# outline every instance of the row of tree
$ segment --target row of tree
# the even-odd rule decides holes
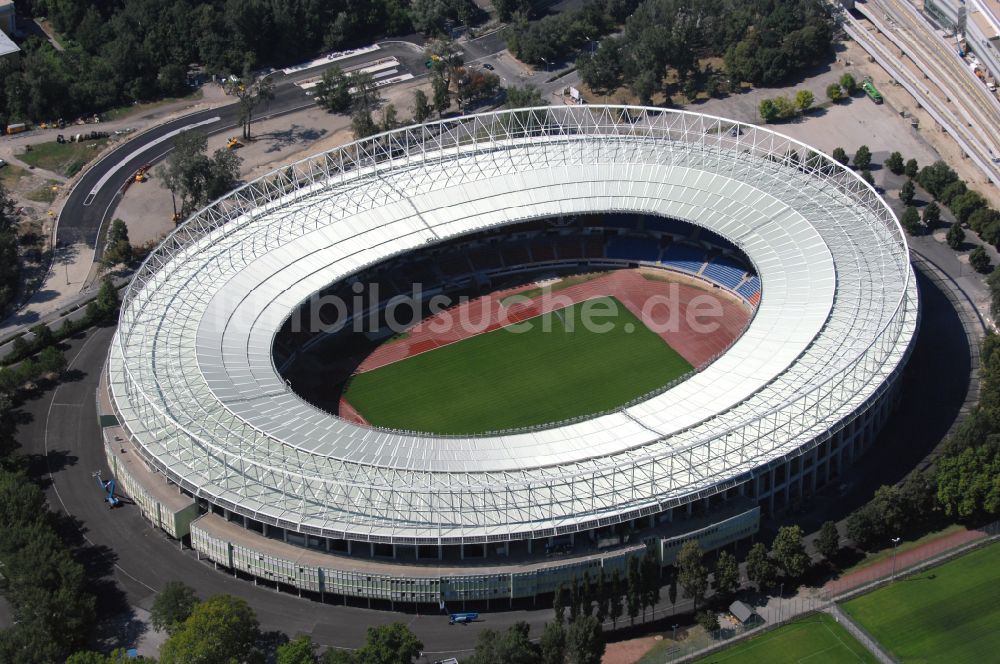
[[[17,232],[16,205],[1,181],[0,181],[0,314],[6,316],[7,311],[17,296],[20,273],[19,241]]]
[[[689,81],[694,80],[714,96],[727,88],[736,88],[745,81],[757,86],[774,86],[829,57],[832,34],[832,22],[827,9],[817,0],[644,0],[627,19],[621,35],[606,38],[592,54],[583,54],[577,62],[583,81],[595,90],[609,92],[625,83],[643,103],[648,103],[656,92],[661,91],[668,96],[675,87],[685,88],[688,99],[693,99]],[[712,70],[700,68],[699,61],[720,56],[724,58],[725,76],[721,78]]]
[[[791,98],[783,95],[775,98],[765,98],[758,104],[758,112],[762,120],[766,123],[788,120],[805,113],[812,107],[815,101],[815,97],[811,91],[803,89],[796,92],[795,97]]]
[[[190,63],[202,63],[210,74],[241,74],[244,69],[293,62],[320,52],[368,42],[381,35],[405,35],[415,30],[432,35],[445,32],[450,23],[472,24],[486,16],[471,0],[372,0],[360,3],[349,0],[212,0],[204,3],[191,0],[124,0],[116,2],[90,2],[83,0],[19,0],[18,13],[26,17],[45,16],[57,30],[63,50],[56,50],[49,42],[33,37],[21,44],[22,54],[0,60],[0,123],[74,117],[137,101],[146,101],[187,92]]]

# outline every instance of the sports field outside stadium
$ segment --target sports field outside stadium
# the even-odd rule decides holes
[[[823,613],[817,613],[737,644],[732,647],[698,660],[695,664],[795,664],[799,663],[820,664],[875,664],[879,661],[869,652],[830,615]],[[641,660],[643,664],[652,657]]]
[[[889,651],[897,660],[907,662],[975,663],[996,662],[1000,653],[1000,604],[997,600],[997,591],[1000,586],[1000,544],[993,544],[944,564],[898,580],[890,585],[845,603],[843,608]]]
[[[475,336],[353,376],[343,396],[371,425],[444,434],[473,434],[548,423],[609,410],[667,384],[690,371],[692,366],[614,297],[603,297],[575,304],[517,324]]]

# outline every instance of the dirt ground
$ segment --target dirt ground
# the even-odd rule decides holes
[[[634,664],[640,660],[657,642],[657,638],[649,636],[611,643],[607,644],[604,654],[600,664]]]
[[[332,149],[353,140],[349,116],[329,113],[317,106],[302,111],[253,123],[252,131],[253,140],[247,142],[236,152],[242,158],[241,175],[242,181],[250,181],[279,167],[320,152]],[[162,185],[155,166],[148,182],[130,187],[117,209],[116,216],[126,222],[132,244],[139,245],[160,240],[173,229],[173,207],[170,192]],[[383,105],[390,103],[395,105],[400,123],[412,117],[412,96],[415,89],[422,88],[430,95],[429,84],[421,80],[392,86],[382,91]],[[209,153],[225,148],[230,136],[240,137],[239,130],[230,133],[210,136],[207,143]],[[377,112],[372,114],[377,122],[381,114]]]

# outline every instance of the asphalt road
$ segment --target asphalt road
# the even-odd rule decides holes
[[[165,157],[173,147],[172,134],[183,128],[201,124],[200,129],[212,135],[239,127],[239,111],[237,103],[218,108],[196,112],[163,124],[134,137],[103,157],[88,170],[75,185],[60,214],[57,237],[62,245],[80,242],[96,247],[95,261],[99,260],[103,247],[96,246],[102,225],[108,222],[120,198],[120,188],[131,175],[145,164],[154,164]],[[293,83],[319,74],[329,65],[324,64],[286,76],[280,71],[273,73],[275,97],[257,110],[257,120],[277,116],[312,106],[315,102]],[[422,48],[406,40],[380,43],[380,50],[351,57],[334,63],[343,68],[395,55],[415,76],[424,72]]]

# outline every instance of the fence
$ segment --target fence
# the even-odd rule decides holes
[[[852,596],[862,594],[893,580],[945,562],[970,550],[1000,539],[1000,520],[975,530],[959,531],[930,542],[885,558],[862,569],[830,582],[820,589],[811,589],[811,594],[801,594],[791,597],[768,597],[755,608],[758,618],[744,626],[726,617],[718,630],[707,632],[700,628],[668,629],[663,637],[671,642],[661,649],[653,651],[643,659],[644,664],[662,664],[668,662],[690,661],[727,647],[737,640],[766,632],[815,612],[825,611],[837,616],[851,634],[882,662],[894,661],[862,627],[853,623],[840,612],[837,603]]]

